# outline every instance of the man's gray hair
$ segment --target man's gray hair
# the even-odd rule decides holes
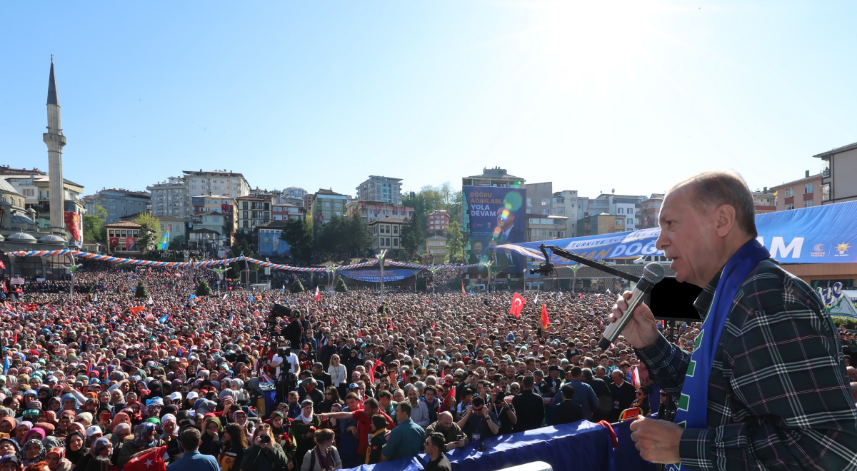
[[[755,223],[755,206],[752,193],[741,175],[731,170],[719,170],[703,172],[679,183],[672,187],[669,192],[683,186],[689,186],[696,196],[691,201],[691,205],[698,210],[704,207],[715,207],[725,204],[735,208],[737,225],[744,232],[756,239],[758,235]]]

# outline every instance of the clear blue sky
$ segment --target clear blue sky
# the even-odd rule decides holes
[[[595,196],[601,191],[640,194],[661,191],[694,171],[728,167],[740,171],[754,189],[774,185],[820,170],[820,162],[811,155],[856,141],[857,2],[587,0],[533,1],[301,1],[283,0],[268,2],[2,2],[0,12],[0,164],[48,169],[43,137],[50,53],[55,55],[63,128],[68,140],[64,155],[66,178],[85,185],[87,194],[107,186],[137,189],[194,168],[242,171],[252,185],[270,189],[297,185],[313,192],[322,187],[349,194],[370,173],[403,178],[405,191],[447,182],[459,188],[462,176],[480,173],[483,166],[501,166],[530,182],[553,181],[555,190],[578,189],[582,195]]]

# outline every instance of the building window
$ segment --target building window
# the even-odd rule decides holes
[[[621,207],[617,209],[617,214],[624,214],[624,208],[621,208]]]
[[[626,225],[631,226],[633,226],[634,222],[633,219],[626,219]]]
[[[394,238],[393,241],[393,245],[394,247],[398,247],[398,238]]]
[[[622,225],[623,223],[623,219],[621,218],[616,218],[615,220],[615,224],[618,225]]]
[[[826,183],[822,185],[822,201],[829,201],[830,199],[830,183]]]
[[[541,201],[541,205],[544,206],[549,206],[550,204],[550,199],[548,198],[543,198]]]
[[[634,214],[634,209],[632,208],[628,208],[627,213],[627,214],[632,215],[630,214]]]
[[[393,234],[396,235],[398,234],[398,228],[399,230],[398,226],[393,226]]]
[[[793,187],[790,187],[785,189],[785,198],[789,198],[794,196],[794,191]]]
[[[786,204],[785,206],[785,210],[790,210],[794,209],[794,204]]]
[[[814,206],[814,202],[811,200],[807,200],[809,201],[805,201],[805,207],[812,207]]]
[[[804,194],[810,194],[814,193],[814,183],[808,183],[806,184],[805,185],[805,189]]]

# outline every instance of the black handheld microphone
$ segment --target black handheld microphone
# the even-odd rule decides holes
[[[660,265],[656,263],[650,263],[645,266],[642,277],[637,284],[632,294],[631,298],[627,301],[628,306],[621,318],[607,326],[598,345],[602,350],[607,350],[615,341],[631,318],[634,310],[642,301],[643,297],[649,294],[654,286],[664,278],[664,268]]]

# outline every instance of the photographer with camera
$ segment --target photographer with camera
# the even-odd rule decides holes
[[[283,471],[295,468],[294,464],[290,465],[290,460],[280,445],[272,440],[270,425],[263,423],[258,426],[253,435],[251,446],[244,451],[244,457],[241,466],[241,470],[267,469],[273,471]]]
[[[280,337],[277,351],[269,363],[270,366],[276,368],[274,378],[277,383],[277,392],[275,400],[278,403],[283,402],[287,392],[295,389],[297,382],[297,376],[300,372],[300,366],[298,357],[294,353],[290,351],[288,341]],[[283,362],[288,362],[288,369],[284,368]]]

